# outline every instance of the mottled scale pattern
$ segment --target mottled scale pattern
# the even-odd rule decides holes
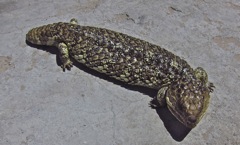
[[[58,48],[63,70],[72,68],[72,63],[71,59],[75,59],[76,61],[85,65],[90,68],[131,85],[143,86],[159,90],[158,93],[154,99],[150,102],[150,106],[154,108],[166,105],[174,116],[187,127],[191,128],[195,127],[205,113],[209,103],[210,94],[213,90],[214,85],[208,81],[208,76],[204,69],[200,67],[192,69],[188,63],[184,60],[163,48],[140,39],[129,36],[125,34],[102,28],[78,25],[76,19],[72,19],[69,24],[62,22],[46,25],[31,29],[26,36],[26,40],[34,44],[54,46]]]

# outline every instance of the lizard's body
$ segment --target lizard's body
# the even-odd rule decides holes
[[[148,87],[159,90],[157,95],[150,103],[152,107],[158,107],[166,104],[175,117],[187,127],[192,128],[198,123],[204,114],[208,106],[210,96],[208,95],[212,92],[213,84],[208,82],[207,73],[200,67],[194,70],[190,67],[186,61],[162,48],[158,46],[142,40],[120,33],[106,29],[86,26],[77,25],[77,21],[73,20],[69,23],[60,22],[39,27],[30,30],[26,36],[26,40],[34,44],[56,46],[60,53],[60,58],[62,62],[62,69],[69,69],[73,66],[70,57],[83,64],[93,69],[129,84]]]

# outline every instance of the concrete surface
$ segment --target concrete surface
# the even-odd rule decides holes
[[[0,145],[7,145],[164,145],[173,144],[196,145],[211,145],[215,144],[232,145],[240,144],[240,66],[240,0],[235,0],[174,0],[163,1],[151,0],[113,0],[61,0],[57,1],[49,0],[20,0],[0,0],[0,121]],[[61,21],[68,21],[73,17],[77,18],[80,24],[107,28],[128,34],[151,42],[159,45],[186,59],[193,67],[202,66],[209,73],[209,80],[215,84],[216,88],[211,97],[211,102],[207,113],[197,127],[192,130],[181,127],[166,109],[154,110],[149,108],[148,103],[155,91],[125,85],[77,65],[70,71],[63,72],[57,64],[54,48],[48,50],[44,47],[36,48],[26,45],[25,36],[29,29],[41,25]]]

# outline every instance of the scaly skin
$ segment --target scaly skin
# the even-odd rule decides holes
[[[205,113],[209,103],[210,94],[213,90],[213,84],[208,81],[208,76],[204,69],[199,67],[193,70],[186,61],[166,50],[158,46],[142,40],[120,33],[106,29],[86,26],[82,26],[78,25],[76,20],[72,19],[70,23],[65,23],[61,22],[47,25],[35,28],[29,31],[26,36],[26,40],[34,44],[43,45],[56,46],[60,53],[60,59],[62,63],[61,67],[65,70],[65,68],[69,69],[73,66],[70,57],[83,64],[99,72],[104,73],[116,79],[132,85],[144,86],[158,90],[158,93],[154,99],[150,102],[150,106],[154,108],[166,105],[174,116],[187,127],[192,128],[196,126]]]

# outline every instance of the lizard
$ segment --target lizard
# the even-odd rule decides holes
[[[159,46],[143,40],[121,33],[104,28],[100,28],[91,26],[83,26],[79,25],[77,20],[73,18],[68,22],[60,22],[41,26],[31,29],[26,35],[26,40],[33,44],[40,45],[53,46],[57,48],[59,52],[59,56],[63,72],[66,69],[70,70],[73,65],[72,59],[92,69],[128,84],[147,87],[158,91],[155,97],[149,103],[150,107],[157,108],[167,106],[170,111],[182,124],[188,128],[193,128],[197,125],[204,115],[209,105],[210,95],[215,87],[212,83],[208,81],[208,75],[202,67],[198,67],[194,69],[183,59],[169,51]]]

